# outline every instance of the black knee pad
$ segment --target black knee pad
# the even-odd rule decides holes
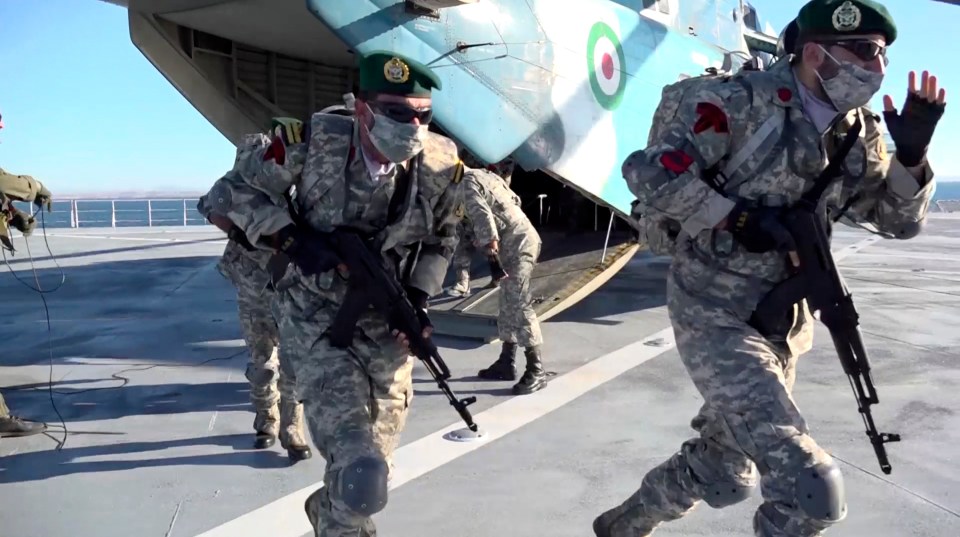
[[[725,480],[708,484],[705,488],[703,501],[714,508],[718,509],[730,506],[743,501],[750,497],[755,485],[745,485]]]
[[[339,473],[339,485],[338,496],[348,508],[361,516],[370,516],[382,510],[386,505],[388,497],[388,487],[387,483],[388,469],[386,462],[379,458],[361,457],[341,469]]]
[[[918,235],[923,229],[925,221],[918,222],[910,222],[904,223],[900,226],[892,231],[892,232],[897,239],[906,240],[911,239]]]
[[[831,524],[836,523],[844,519],[846,515],[845,489],[844,482],[839,466],[832,460],[830,462],[804,468],[797,474],[795,484],[795,493],[797,503],[805,514],[815,520]]]

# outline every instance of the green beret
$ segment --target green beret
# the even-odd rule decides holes
[[[387,51],[379,50],[368,53],[361,58],[359,66],[359,90],[384,93],[409,97],[430,97],[432,88],[441,89],[443,85],[430,68],[415,60]]]
[[[796,19],[800,38],[815,37],[839,37],[877,33],[885,35],[887,45],[892,44],[897,36],[896,26],[886,7],[874,0],[811,0],[801,8]]]

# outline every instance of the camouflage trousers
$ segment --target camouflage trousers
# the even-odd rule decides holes
[[[802,473],[832,466],[832,458],[815,442],[791,394],[795,380],[797,357],[784,347],[775,346],[723,306],[710,304],[679,289],[671,272],[667,282],[668,306],[681,359],[705,402],[690,426],[700,434],[682,443],[678,452],[645,475],[639,490],[621,504],[600,516],[611,537],[647,536],[661,523],[681,518],[703,501],[719,509],[745,500],[759,481],[763,499],[753,518],[754,535],[761,537],[813,537],[844,518],[846,511],[841,487],[836,497],[843,506],[814,514],[797,486]]]
[[[268,289],[262,291],[256,285],[237,285],[237,301],[240,325],[250,356],[245,375],[250,384],[251,401],[257,415],[254,422],[254,429],[259,432],[291,437],[295,444],[306,444],[302,429],[302,404],[298,402],[295,372],[289,365],[283,350],[278,348],[279,341],[277,324],[271,307],[274,293]]]
[[[387,481],[392,472],[393,455],[404,427],[413,395],[412,382],[413,358],[397,344],[384,323],[372,322],[365,316],[357,326],[352,347],[345,349],[332,348],[325,334],[339,306],[298,285],[280,292],[278,303],[281,346],[295,371],[309,429],[315,445],[326,462],[322,488],[309,497],[305,506],[317,537],[373,537],[377,532],[370,516],[385,507],[387,496]]]
[[[473,243],[474,237],[469,227],[465,225],[458,226],[459,241],[454,252],[451,263],[455,272],[455,277],[454,290],[469,291],[469,286],[471,279],[470,271],[474,255],[477,250]]]
[[[530,347],[542,344],[542,336],[539,321],[533,307],[533,297],[530,286],[532,275],[541,251],[542,244],[536,234],[506,238],[501,248],[501,261],[508,277],[500,282],[499,294],[498,336],[504,342],[516,343],[521,347]]]

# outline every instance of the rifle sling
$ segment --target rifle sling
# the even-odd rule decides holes
[[[859,116],[858,115],[855,124],[851,126],[838,149],[831,157],[827,166],[816,179],[813,187],[801,196],[801,204],[805,204],[809,206],[816,207],[825,191],[834,180],[841,175],[841,168],[845,160],[859,136],[862,126]]]

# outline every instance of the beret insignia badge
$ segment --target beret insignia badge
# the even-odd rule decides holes
[[[387,81],[394,83],[404,83],[409,79],[410,73],[409,66],[396,56],[385,63],[383,72]]]
[[[859,28],[862,18],[861,12],[857,6],[853,5],[851,1],[847,0],[839,7],[834,12],[832,18],[832,23],[835,29],[839,31],[851,31]]]

